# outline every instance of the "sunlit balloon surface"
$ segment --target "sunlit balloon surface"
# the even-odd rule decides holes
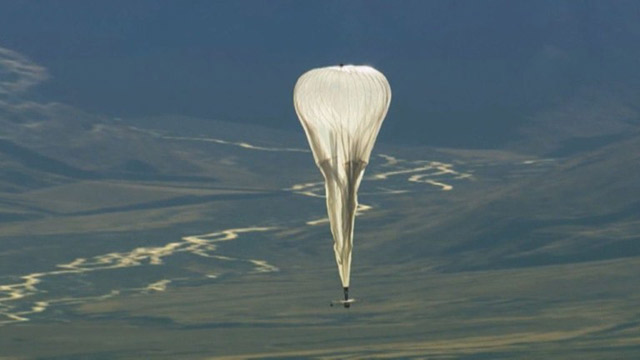
[[[357,194],[363,175],[380,128],[388,110],[391,98],[391,91],[388,81],[382,73],[368,66],[339,65],[309,71],[300,77],[294,89],[294,102],[296,111],[304,129],[316,163],[325,179],[326,204],[334,241],[334,251],[343,288],[349,289],[353,244],[355,215],[358,208]]]

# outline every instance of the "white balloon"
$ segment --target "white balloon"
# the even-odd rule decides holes
[[[316,163],[325,178],[326,201],[331,230],[334,240],[334,251],[342,284],[345,289],[349,288],[355,216],[358,204],[357,192],[377,136],[390,104],[391,94],[389,83],[383,74],[369,66],[340,65],[310,70],[299,78],[294,89],[294,105],[307,137]]]

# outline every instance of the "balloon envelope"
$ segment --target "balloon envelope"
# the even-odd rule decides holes
[[[308,71],[299,78],[294,89],[294,105],[307,137],[316,163],[325,178],[326,201],[331,230],[334,240],[334,251],[343,287],[349,288],[355,216],[358,204],[357,192],[377,136],[390,104],[391,94],[389,83],[383,74],[371,67],[347,65],[321,68]]]

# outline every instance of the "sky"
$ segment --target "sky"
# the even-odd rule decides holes
[[[393,90],[392,105],[380,137],[382,141],[443,146],[495,148],[519,135],[516,131],[536,113],[557,106],[585,88],[638,88],[640,77],[635,64],[640,56],[640,2],[634,1],[188,1],[7,1],[0,3],[0,46],[19,52],[47,69],[50,79],[30,93],[39,100],[64,102],[89,111],[122,118],[174,114],[300,130],[292,104],[292,89],[298,77],[310,68],[346,63],[373,65],[387,75]]]

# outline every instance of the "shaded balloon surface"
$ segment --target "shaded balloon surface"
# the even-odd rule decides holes
[[[316,163],[324,177],[327,209],[334,242],[334,251],[343,287],[348,290],[350,283],[350,277],[355,217],[358,204],[357,193],[379,131],[388,110],[391,98],[390,86],[384,75],[374,68],[367,66],[341,65],[310,70],[299,78],[294,89],[294,103],[297,114],[304,129]]]

